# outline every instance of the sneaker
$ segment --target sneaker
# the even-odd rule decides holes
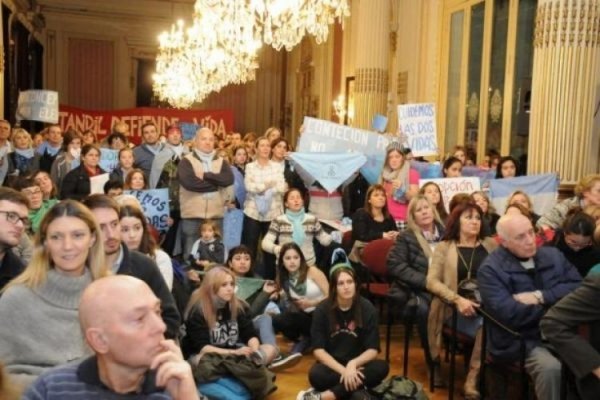
[[[320,392],[317,391],[313,388],[309,388],[308,390],[302,391],[299,392],[296,398],[296,400],[320,400],[321,398]]]
[[[262,351],[258,350],[253,352],[252,352],[249,357],[250,360],[258,367],[265,365],[265,361],[266,361],[265,357]]]
[[[295,342],[293,346],[290,353],[298,353],[302,354],[308,350],[310,346],[310,339],[306,337],[302,337],[299,341]]]
[[[296,353],[284,354],[280,353],[273,361],[268,367],[272,372],[277,372],[285,369],[290,368],[296,365],[301,361],[302,355],[301,353]]]

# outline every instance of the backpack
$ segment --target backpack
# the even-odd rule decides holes
[[[373,395],[382,400],[394,400],[398,399],[411,400],[428,400],[428,397],[425,392],[422,384],[405,377],[397,375],[394,375],[370,390]]]

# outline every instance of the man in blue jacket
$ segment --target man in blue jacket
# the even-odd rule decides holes
[[[477,278],[480,288],[483,306],[490,315],[500,323],[524,336],[526,344],[526,368],[534,382],[537,398],[547,400],[558,400],[560,396],[560,362],[551,354],[542,338],[539,324],[547,309],[579,286],[581,278],[575,267],[569,263],[560,251],[551,247],[536,248],[534,229],[529,219],[521,215],[504,216],[498,221],[497,230],[502,245],[488,256],[478,271]],[[488,331],[488,349],[492,356],[499,360],[514,361],[519,359],[520,341],[492,322]]]

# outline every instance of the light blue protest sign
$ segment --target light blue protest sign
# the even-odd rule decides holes
[[[183,140],[190,140],[194,139],[197,130],[199,129],[200,125],[192,123],[182,122],[180,122],[179,125],[180,128],[182,133]]]
[[[373,118],[372,125],[372,129],[377,132],[385,132],[387,126],[388,120],[388,118],[380,114],[376,114]]]
[[[376,133],[371,131],[355,128],[309,117],[304,117],[303,130],[297,148],[298,152],[307,153],[311,152],[315,153],[337,153],[356,152],[364,154],[367,160],[360,170],[365,179],[371,184],[376,182],[382,169],[385,156],[385,150],[390,140],[390,136]]]
[[[130,194],[136,197],[140,204],[146,217],[148,222],[158,230],[163,232],[168,230],[169,206],[169,198],[168,189],[157,189],[137,191],[125,191],[126,194]]]
[[[226,211],[223,218],[223,243],[228,251],[235,247],[240,245],[241,241],[242,230],[243,226],[244,214],[242,210],[235,208],[233,208]]]
[[[59,105],[58,92],[45,90],[27,90],[19,93],[16,115],[17,121],[26,120],[38,121],[48,123],[58,123],[59,113]]]
[[[101,148],[101,154],[99,164],[102,169],[106,172],[111,173],[118,166],[119,162],[118,155],[119,152],[120,151],[106,148]]]
[[[418,104],[398,105],[398,114],[399,126],[403,135],[408,139],[406,143],[415,157],[428,156],[438,154],[436,126],[435,105],[432,103],[422,103]]]

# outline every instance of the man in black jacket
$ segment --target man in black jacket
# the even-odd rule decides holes
[[[166,338],[176,338],[180,327],[180,316],[177,310],[174,299],[167,286],[155,262],[147,256],[135,251],[130,251],[121,241],[121,230],[119,216],[119,207],[115,200],[107,195],[96,194],[85,198],[84,203],[94,214],[100,227],[102,234],[107,262],[111,265],[113,273],[133,276],[144,281],[161,301],[161,310],[163,320],[167,326],[167,330],[165,334]]]
[[[12,248],[19,244],[26,229],[26,222],[28,222],[28,210],[29,202],[26,196],[22,193],[10,188],[2,187],[0,189],[0,290],[9,282],[24,270],[24,265],[17,255],[13,253]]]

